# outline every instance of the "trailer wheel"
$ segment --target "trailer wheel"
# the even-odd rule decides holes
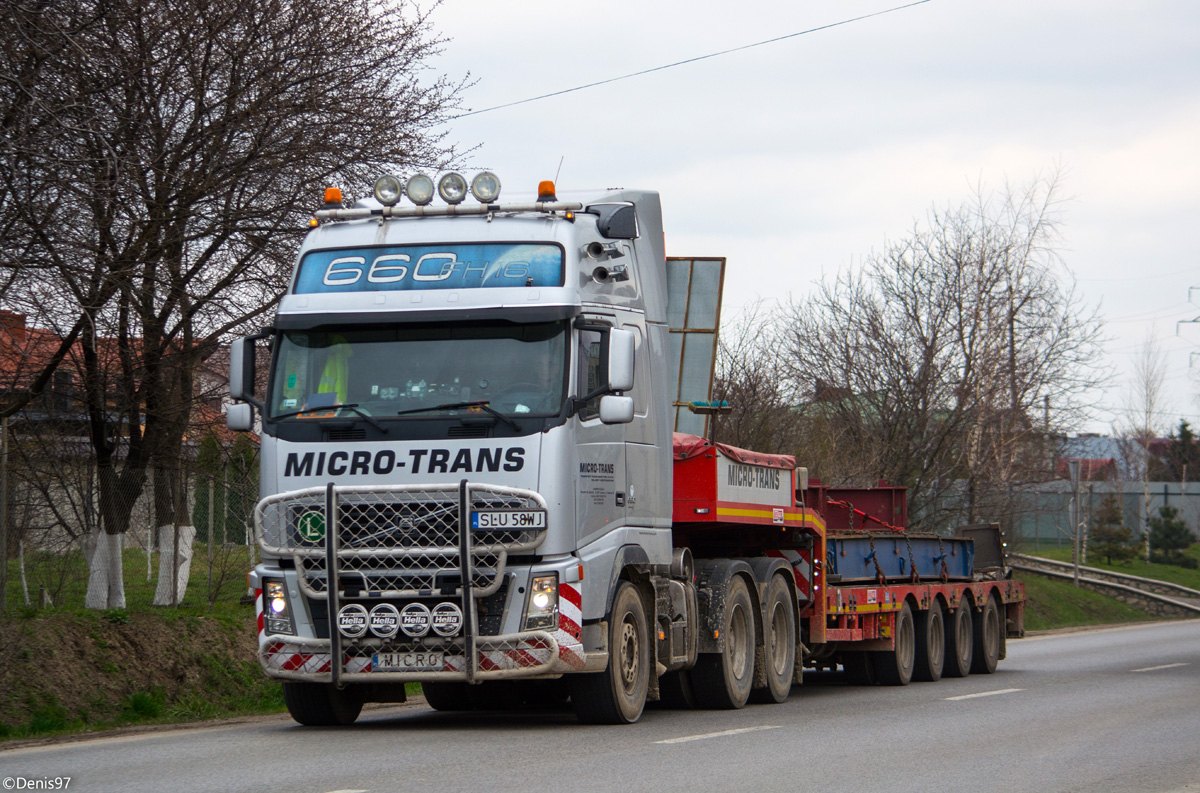
[[[721,631],[724,638],[724,650],[719,653],[701,653],[691,675],[695,694],[701,707],[712,709],[737,709],[743,707],[748,700],[753,682],[756,644],[755,625],[752,603],[745,580],[738,575],[730,579]]]
[[[973,656],[973,621],[970,601],[964,597],[957,608],[951,613],[946,621],[945,640],[945,662],[943,672],[945,677],[966,677],[971,671]]]
[[[872,653],[879,681],[884,685],[899,686],[907,685],[912,680],[916,657],[916,637],[912,609],[906,601],[896,615],[894,637],[894,649],[890,651]]]
[[[429,706],[435,710],[442,711],[466,711],[474,709],[468,684],[453,682],[424,682],[422,686],[422,692]]]
[[[945,618],[940,602],[935,599],[929,609],[917,612],[916,625],[916,661],[914,669],[914,679],[920,681],[935,682],[941,678],[945,662]]]
[[[865,686],[874,685],[878,682],[873,661],[870,653],[862,651],[844,651],[841,655],[842,664],[846,679],[852,685],[861,685]]]
[[[337,690],[330,684],[285,681],[282,685],[285,703],[292,718],[300,724],[307,726],[335,726],[352,724],[360,714],[363,702],[346,690]]]
[[[974,626],[973,637],[973,660],[971,666],[971,672],[979,674],[990,674],[995,672],[999,660],[1002,628],[998,608],[994,597],[988,597],[978,621]]]
[[[650,653],[646,615],[639,592],[630,582],[622,582],[616,591],[609,623],[609,664],[604,672],[572,675],[572,702],[577,716],[583,723],[604,724],[634,723],[639,719],[644,708],[649,687]]]
[[[767,589],[764,625],[764,659],[766,686],[752,691],[751,700],[758,703],[782,703],[790,695],[795,668],[796,641],[793,599],[789,588],[781,576],[774,575]]]

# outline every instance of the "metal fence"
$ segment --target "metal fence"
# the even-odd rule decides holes
[[[148,471],[135,499],[123,506],[129,513],[121,531],[105,533],[100,513],[106,499],[94,459],[82,442],[47,448],[40,438],[9,437],[8,447],[0,449],[0,486],[0,609],[10,614],[22,609],[90,607],[104,609],[177,608],[208,610],[241,602],[247,594],[246,573],[257,560],[253,534],[253,511],[258,495],[257,454],[253,444],[222,445],[213,437],[185,446],[185,454],[174,469]]]

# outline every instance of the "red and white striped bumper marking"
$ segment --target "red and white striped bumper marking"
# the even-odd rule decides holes
[[[811,577],[812,573],[811,552],[807,551],[785,550],[781,551],[775,550],[770,550],[765,554],[770,557],[786,559],[792,567],[798,592],[807,600],[811,598]]]

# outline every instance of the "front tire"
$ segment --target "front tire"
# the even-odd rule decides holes
[[[436,711],[468,711],[474,709],[469,684],[456,682],[427,682],[422,684],[422,692],[428,705]]]
[[[282,683],[285,703],[292,718],[303,726],[339,726],[352,724],[360,714],[363,702],[346,690],[338,690],[331,684],[286,681]]]
[[[572,675],[572,703],[580,722],[595,724],[623,724],[636,722],[643,712],[649,687],[650,661],[649,636],[645,611],[638,589],[628,582],[622,582],[615,593],[609,624],[609,642],[610,654],[608,668],[604,672]]]
[[[745,581],[741,576],[734,576],[729,583],[721,632],[724,637],[724,650],[719,653],[702,653],[691,674],[695,696],[701,707],[712,709],[739,709],[747,703],[753,685],[756,635],[752,601]]]

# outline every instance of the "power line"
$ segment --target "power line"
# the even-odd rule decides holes
[[[761,41],[660,66],[571,88],[468,112],[450,117],[449,121],[575,92],[676,67],[741,51],[837,27],[902,10],[930,2],[932,0],[917,0],[906,4],[848,19]]]

